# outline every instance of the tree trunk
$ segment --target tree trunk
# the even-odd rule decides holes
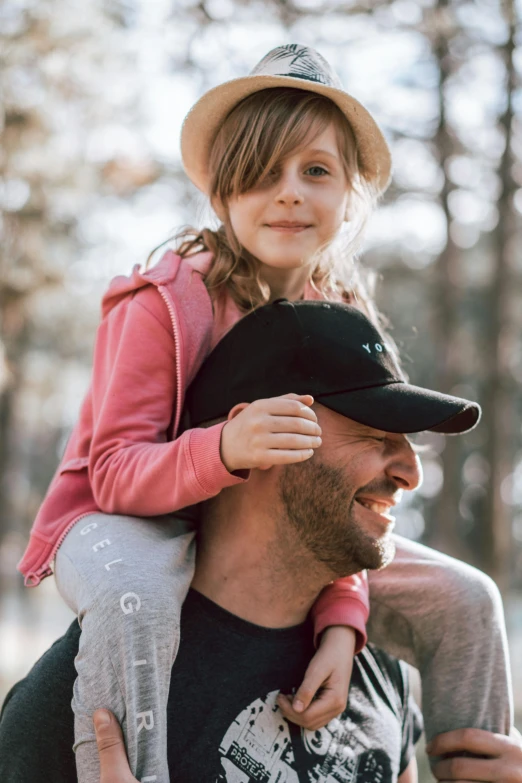
[[[490,473],[484,507],[484,528],[481,532],[483,547],[483,567],[495,580],[503,591],[509,586],[509,570],[511,539],[510,514],[501,494],[502,483],[511,471],[514,447],[513,435],[515,431],[514,414],[515,389],[508,366],[508,358],[515,339],[510,330],[510,256],[513,251],[512,239],[516,229],[513,208],[513,197],[516,187],[511,174],[513,159],[511,148],[513,112],[512,98],[516,85],[516,77],[513,59],[516,29],[514,0],[505,0],[502,6],[509,26],[509,37],[503,49],[506,72],[506,108],[500,120],[505,135],[506,143],[498,171],[501,187],[501,193],[498,203],[499,221],[494,233],[495,272],[488,294],[488,332],[486,336],[487,377],[483,402],[483,420],[481,426],[486,430]]]
[[[459,320],[459,301],[458,290],[453,283],[460,250],[451,239],[450,227],[451,217],[448,200],[451,188],[447,173],[447,161],[454,152],[454,140],[447,124],[445,100],[446,85],[451,74],[449,41],[454,32],[452,13],[449,0],[442,0],[434,11],[436,37],[433,43],[433,50],[439,66],[439,122],[435,138],[441,169],[444,175],[444,182],[440,198],[440,202],[445,215],[447,229],[446,246],[436,262],[433,306],[435,338],[437,349],[438,388],[449,394],[458,381],[456,346],[455,338]],[[464,544],[458,534],[458,511],[461,494],[461,449],[459,439],[448,437],[442,454],[444,478],[443,489],[438,497],[434,515],[435,527],[430,536],[430,543],[454,556],[463,557],[467,555]]]

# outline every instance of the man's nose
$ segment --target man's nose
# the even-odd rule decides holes
[[[303,202],[303,194],[298,175],[294,172],[288,170],[283,172],[277,184],[276,197],[276,201],[280,204],[285,204],[296,205]]]
[[[423,476],[421,463],[410,442],[404,437],[399,447],[390,461],[387,472],[390,477],[394,480],[399,488],[411,491],[415,489],[421,485]]]

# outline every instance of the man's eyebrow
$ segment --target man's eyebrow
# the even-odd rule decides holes
[[[381,433],[388,434],[384,430],[380,430],[363,424],[357,423],[357,431],[362,435],[366,435],[372,437],[380,434]]]

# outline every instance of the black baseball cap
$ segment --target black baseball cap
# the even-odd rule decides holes
[[[320,301],[289,301],[282,299],[257,309],[239,321],[218,344],[203,364],[187,392],[186,405],[192,426],[226,416],[236,404],[293,392],[312,395],[317,402],[359,423],[388,432],[408,434],[428,430],[449,434],[463,433],[472,429],[480,420],[481,410],[477,403],[417,386],[408,383],[381,333],[358,308],[346,304]]]

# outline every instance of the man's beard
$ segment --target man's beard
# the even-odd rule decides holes
[[[283,524],[290,522],[297,533],[296,540],[304,545],[317,562],[327,567],[335,577],[347,576],[365,569],[380,569],[394,558],[395,548],[390,532],[376,539],[364,531],[354,518],[355,506],[354,493],[364,488],[349,486],[343,470],[312,458],[307,462],[287,465],[280,478],[280,494],[287,517]],[[396,485],[387,478],[372,484],[375,492],[378,488],[391,496],[397,491]]]

